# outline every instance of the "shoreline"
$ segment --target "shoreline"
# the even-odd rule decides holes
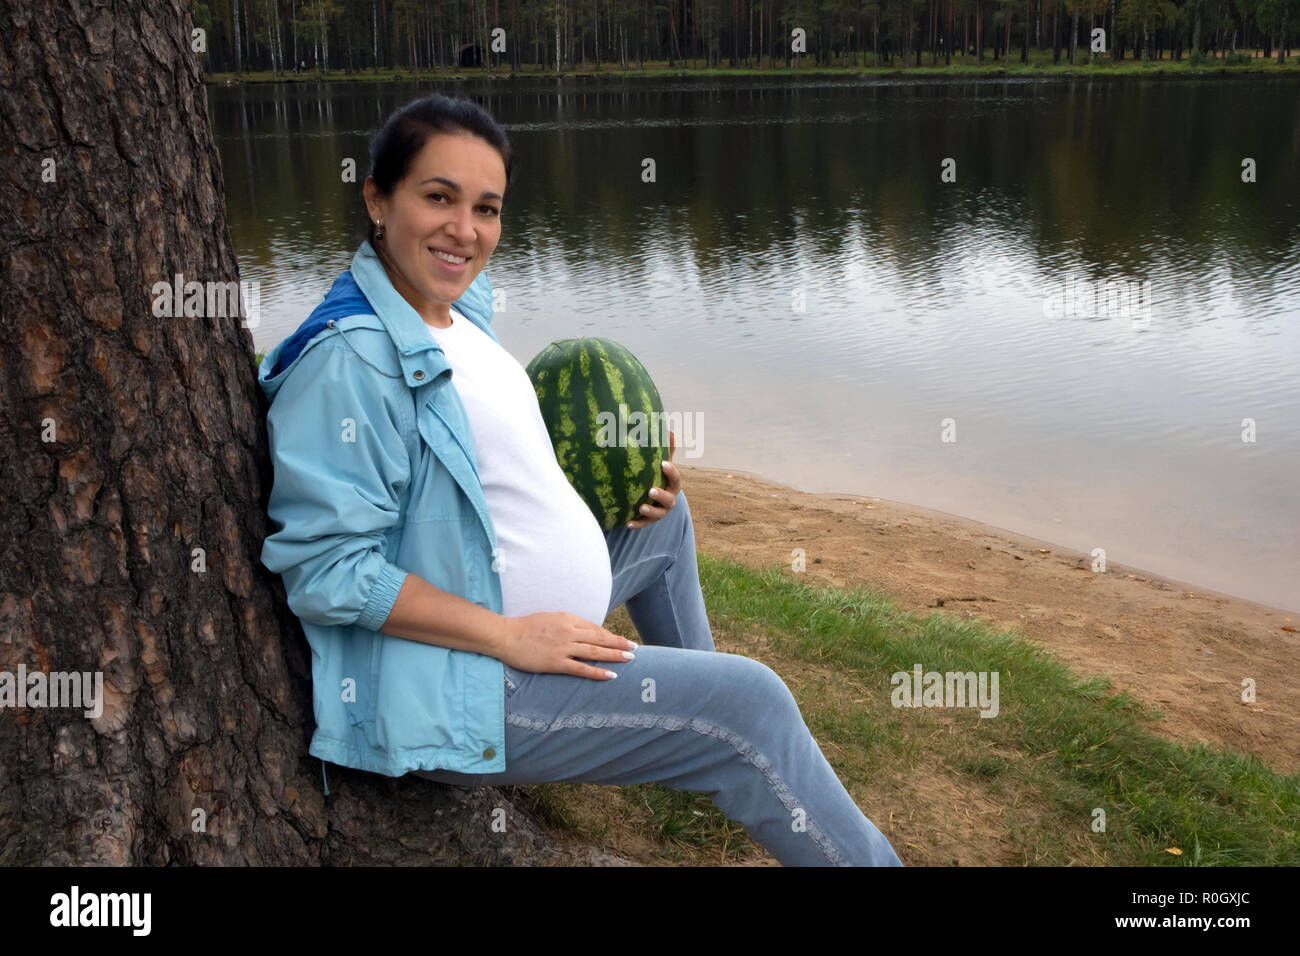
[[[524,82],[535,80],[587,80],[598,81],[656,79],[785,78],[932,80],[955,79],[985,79],[1001,81],[1012,79],[1063,79],[1096,78],[1133,79],[1181,77],[1213,80],[1236,76],[1276,76],[1300,79],[1300,57],[1293,57],[1280,67],[1273,58],[1252,58],[1246,63],[1191,65],[1185,61],[1150,61],[1148,66],[1128,59],[1117,65],[1090,64],[1028,65],[1015,64],[1011,67],[973,64],[922,66],[770,68],[638,68],[626,70],[528,71],[484,71],[480,68],[414,71],[401,68],[372,71],[289,72],[276,76],[264,71],[239,74],[225,72],[203,73],[202,83],[216,87],[334,82],[411,82],[444,81],[464,82],[485,81]]]
[[[1267,766],[1284,773],[1300,772],[1300,690],[1291,677],[1300,667],[1300,612],[1273,607],[1108,560],[1105,574],[1091,572],[1091,556],[1067,547],[968,518],[887,499],[831,492],[810,493],[735,469],[681,466],[700,551],[759,568],[790,567],[794,547],[804,548],[808,578],[843,589],[861,587],[882,593],[910,612],[977,618],[1019,635],[1052,654],[1083,677],[1102,677],[1163,714],[1150,729],[1171,739],[1255,753]],[[1254,680],[1256,701],[1243,703],[1243,679]]]
[[[786,485],[756,473],[733,469],[704,469],[742,476],[753,481],[817,497],[864,502],[877,507],[884,505],[903,513],[912,513],[937,521],[947,521],[981,529],[990,536],[997,536],[1034,550],[1046,548],[1059,555],[1070,554],[1087,562],[1092,556],[1061,543],[1039,538],[970,517],[897,500],[844,492],[803,492],[795,486]],[[1248,606],[1265,615],[1278,615],[1300,628],[1300,608],[1285,608],[1165,575],[1150,569],[1107,559],[1108,573],[1119,570],[1170,587],[1174,590]]]

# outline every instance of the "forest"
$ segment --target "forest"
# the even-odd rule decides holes
[[[194,26],[205,31],[204,69],[224,73],[467,69],[522,73],[646,69],[731,69],[904,67],[962,62],[1027,63],[1050,52],[1053,63],[1167,59],[1234,63],[1273,56],[1283,64],[1295,35],[1294,0],[816,0],[446,0],[212,0],[194,3]]]

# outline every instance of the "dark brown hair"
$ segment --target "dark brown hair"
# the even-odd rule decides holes
[[[504,161],[507,189],[514,178],[514,156],[504,130],[483,108],[470,99],[431,93],[408,103],[393,112],[372,139],[369,147],[370,161],[369,175],[382,195],[390,196],[399,182],[407,175],[412,161],[425,146],[430,136],[436,133],[468,133],[479,137],[497,150]],[[367,231],[357,239],[366,238],[375,246],[375,227],[366,210],[363,191],[362,208],[366,217]]]

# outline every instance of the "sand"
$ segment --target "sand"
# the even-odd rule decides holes
[[[707,556],[731,558],[753,568],[790,567],[794,547],[805,549],[808,580],[846,588],[863,586],[888,595],[909,611],[974,617],[1018,633],[1084,677],[1107,676],[1115,687],[1164,712],[1151,731],[1185,743],[1197,742],[1252,753],[1271,768],[1289,774],[1300,771],[1300,614],[1258,604],[1109,562],[1105,574],[1091,571],[1092,556],[971,520],[889,500],[844,494],[810,494],[738,471],[681,466],[682,486],[692,510],[697,548]],[[1243,679],[1254,680],[1256,701],[1242,702]]]

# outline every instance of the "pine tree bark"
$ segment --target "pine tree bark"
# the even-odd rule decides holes
[[[412,777],[393,779],[330,765],[330,796],[322,795],[321,763],[307,754],[312,714],[307,646],[280,584],[259,562],[271,472],[250,334],[238,317],[156,318],[152,307],[154,282],[240,280],[226,220],[221,162],[213,141],[187,0],[105,5],[0,3],[0,102],[6,134],[0,141],[0,439],[5,446],[0,486],[0,670],[102,672],[102,714],[53,707],[0,710],[0,865],[288,864],[618,862],[598,855],[569,856],[499,789],[447,787]],[[505,809],[505,833],[490,826],[497,807]],[[192,570],[201,547],[207,571]]]

